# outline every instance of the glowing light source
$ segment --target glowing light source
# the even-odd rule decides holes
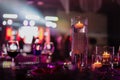
[[[39,28],[39,32],[38,35],[40,40],[43,40],[44,36],[44,32],[43,28]]]
[[[18,18],[18,15],[16,14],[3,14],[3,18],[10,18],[14,19]]]
[[[44,2],[40,1],[39,0],[37,4],[41,6],[44,5]]]
[[[48,28],[46,28],[46,34],[45,37],[46,35],[45,41],[46,39],[46,44],[49,44],[50,42],[50,29]]]
[[[28,21],[26,20],[24,20],[23,23],[24,26],[27,26],[28,25]]]
[[[80,28],[80,29],[84,27],[84,24],[79,21],[75,24],[75,28]]]
[[[12,25],[13,21],[10,19],[7,21],[8,25]]]
[[[58,21],[59,20],[58,17],[52,16],[47,16],[46,15],[45,20],[54,21]]]
[[[29,44],[33,43],[32,42],[33,37],[38,35],[38,27],[21,27],[19,30],[19,36],[22,38],[24,38],[24,42]]]
[[[11,61],[3,61],[2,66],[4,68],[10,68],[11,66]]]
[[[32,20],[29,22],[30,26],[34,26],[35,25],[35,21]]]
[[[46,25],[48,27],[56,28],[57,26],[57,24],[53,22],[46,22],[45,26]]]
[[[2,24],[5,25],[8,23],[5,21],[3,21]]]
[[[31,20],[39,20],[41,18],[39,16],[35,15],[26,15],[25,18]]]
[[[12,34],[12,28],[11,27],[7,27],[6,30],[6,39],[9,40],[11,38]]]

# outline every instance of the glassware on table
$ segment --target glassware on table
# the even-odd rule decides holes
[[[104,50],[102,56],[102,60],[103,66],[105,66],[109,67],[113,69],[113,65],[114,53],[114,47],[108,46],[104,46],[103,49]]]
[[[92,54],[92,65],[91,63],[92,66],[93,71],[95,69],[103,67],[102,66],[102,58],[103,48],[100,46],[96,46],[95,49],[95,53]]]
[[[116,63],[118,58],[117,57],[114,52],[114,47],[110,46],[96,46],[95,52],[96,50],[95,54],[92,54],[92,68],[99,68],[103,67],[101,68],[104,69],[106,71],[107,70],[108,71],[113,69],[115,65],[115,63]],[[95,64],[95,65],[94,66],[94,64]],[[98,67],[96,67],[96,66],[97,66]]]
[[[114,54],[113,63],[114,68],[119,68],[120,60],[120,47],[119,45],[118,51]]]
[[[8,41],[6,46],[8,57],[9,55],[12,59],[11,67],[15,67],[15,63],[14,59],[20,52],[19,45],[18,41],[10,40],[12,41]]]
[[[49,44],[45,43],[44,48],[44,49],[50,51],[51,52],[50,55],[53,54],[55,47],[54,48],[54,43],[53,42],[47,43]]]
[[[85,67],[87,64],[87,58],[88,44],[88,40],[87,31],[88,21],[87,23],[88,19],[86,17],[78,16],[75,17],[71,19],[72,32],[71,36],[72,34],[72,50],[71,48],[72,54],[72,61],[74,64],[78,64],[78,67]]]
[[[37,55],[37,61],[39,64],[40,60],[41,59],[39,59],[43,49],[43,47],[42,43],[36,43],[34,44],[33,45],[33,53],[36,57]]]
[[[116,74],[116,70],[114,68],[114,57],[115,55],[114,50],[114,46],[105,46],[103,47],[102,60],[102,68],[104,72],[105,70],[106,74],[109,74],[109,76],[115,76]]]
[[[44,46],[42,53],[41,59],[43,63],[50,63],[52,59],[52,54],[54,53],[55,47],[53,42],[49,42],[51,43],[45,43]]]
[[[114,55],[113,60],[113,68],[119,68],[119,60],[118,53]]]

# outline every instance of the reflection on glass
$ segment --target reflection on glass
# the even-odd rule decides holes
[[[76,64],[77,63],[81,64],[79,66],[81,67],[86,65],[87,63],[87,52],[88,46],[87,42],[88,44],[87,40],[88,42],[87,33],[87,18],[86,17],[78,16],[76,17],[75,17],[71,19],[72,32],[71,36],[72,34],[72,53],[73,57],[72,55],[73,62]]]
[[[14,59],[18,54],[19,53],[20,53],[18,41],[8,41],[7,44],[7,53],[12,59],[12,65],[10,66],[14,67],[15,65]]]
[[[102,54],[103,50],[102,47],[98,46],[95,47],[95,52],[96,53],[92,54],[92,69],[95,69],[103,67],[102,66]]]
[[[33,54],[37,56],[37,61],[39,64],[40,59],[39,59],[42,51],[43,49],[43,45],[40,43],[37,43],[33,44]]]
[[[103,49],[104,50],[102,56],[102,60],[103,66],[111,66],[109,67],[113,68],[113,64],[114,52],[114,47],[108,46],[104,46]]]
[[[42,60],[41,58],[42,62],[46,63],[50,63],[52,59],[52,54],[53,54],[55,49],[54,44],[53,42],[48,43],[50,44],[45,43],[44,46],[44,48],[42,52],[42,58],[41,56]]]

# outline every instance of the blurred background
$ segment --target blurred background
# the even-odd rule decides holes
[[[23,44],[24,42],[24,46],[20,47],[25,51],[29,53],[31,48],[30,46],[32,43],[34,38],[39,38],[40,41],[46,39],[46,38],[55,43],[55,48],[57,52],[60,56],[69,55],[71,44],[71,18],[77,16],[87,16],[88,18],[88,30],[89,46],[90,50],[96,45],[106,45],[115,46],[116,53],[118,49],[120,44],[120,0],[0,0],[0,44],[1,50],[4,43],[5,44],[7,40],[14,39],[18,40]]]

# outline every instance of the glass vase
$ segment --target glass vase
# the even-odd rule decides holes
[[[87,58],[88,44],[88,37],[87,33],[88,33],[87,29],[88,25],[88,19],[85,17],[79,16],[77,16],[71,19],[71,24],[72,34],[71,32],[72,40],[72,44],[71,48],[72,54],[72,60],[73,64],[77,65],[78,68],[83,68],[87,66]]]

